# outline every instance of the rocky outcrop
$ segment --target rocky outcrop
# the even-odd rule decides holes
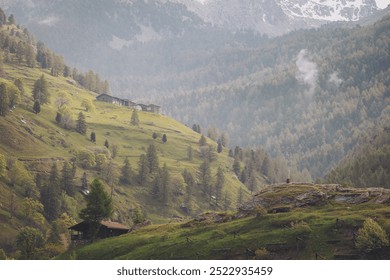
[[[336,203],[355,204],[370,203],[383,204],[390,203],[390,190],[382,188],[357,188],[347,187],[336,184],[321,184],[299,183],[293,183],[291,184],[285,184],[271,185],[266,187],[255,194],[247,201],[239,207],[239,213],[242,215],[246,213],[254,213],[260,208],[266,209],[268,213],[284,212],[289,211],[294,208],[311,206],[315,205],[319,205],[330,202]]]

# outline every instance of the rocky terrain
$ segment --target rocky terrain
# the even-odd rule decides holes
[[[263,208],[269,213],[288,212],[295,208],[301,207],[321,205],[328,203],[334,203],[357,204],[367,203],[388,204],[390,200],[390,190],[382,188],[354,188],[336,184],[322,184],[300,183],[293,183],[289,184],[284,184],[270,185],[253,195],[250,200],[243,204],[239,208],[239,216],[248,213],[254,213]]]

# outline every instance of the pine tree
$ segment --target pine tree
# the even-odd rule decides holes
[[[161,180],[162,201],[163,203],[167,206],[169,202],[169,195],[170,191],[169,189],[170,175],[166,164],[164,164],[164,165],[160,172]]]
[[[134,109],[131,116],[131,124],[135,126],[138,126],[140,121],[139,122],[139,118],[137,110]]]
[[[85,135],[87,130],[87,125],[84,114],[81,111],[78,116],[78,118],[76,124],[76,131],[79,133],[83,135]],[[96,140],[95,138],[95,141],[90,140],[93,142],[97,141]]]
[[[222,143],[220,139],[218,139],[218,141],[217,152],[220,153],[223,151]]]
[[[157,153],[157,150],[154,144],[150,144],[147,150],[146,157],[147,157],[149,172],[152,173],[158,170],[159,166],[159,161]]]
[[[53,221],[58,218],[61,210],[61,193],[59,176],[57,166],[54,162],[51,168],[48,184],[41,189],[40,200],[44,207],[45,216],[49,221]]]
[[[86,172],[84,172],[81,180],[81,189],[86,190],[88,190],[88,178]]]
[[[217,173],[217,177],[215,186],[216,194],[216,201],[217,207],[222,199],[222,195],[223,189],[225,182],[225,178],[224,173],[221,167],[219,167]]]
[[[36,114],[40,113],[41,109],[41,108],[40,104],[38,100],[35,100],[33,107],[33,110],[35,114]]]
[[[70,196],[74,196],[75,192],[74,185],[74,173],[72,169],[72,167],[69,163],[65,161],[63,164],[63,167],[61,171],[62,175],[61,179],[62,189]]]
[[[155,132],[153,132],[152,137],[153,139],[157,139],[158,138],[158,134]]]
[[[144,222],[145,220],[144,216],[142,212],[142,208],[137,204],[134,211],[132,218],[134,224],[139,224]]]
[[[107,139],[106,138],[104,145],[108,150],[109,147],[109,143]]]
[[[23,95],[25,94],[25,90],[23,80],[22,80],[18,78],[19,79],[15,79],[14,84],[18,89],[21,94]]]
[[[220,137],[221,143],[223,147],[227,147],[228,143],[228,139],[227,135],[223,132],[222,132]]]
[[[268,156],[265,156],[264,161],[263,161],[261,170],[262,172],[265,176],[269,176],[271,165],[271,164],[270,160]]]
[[[11,26],[12,25],[16,24],[16,22],[13,14],[10,14],[9,18],[8,16],[8,22]]]
[[[57,112],[56,117],[55,119],[56,123],[60,124],[62,120],[62,114],[59,112]]]
[[[95,132],[91,132],[90,137],[91,142],[95,143],[96,141],[96,136]]]
[[[113,212],[113,207],[112,200],[109,195],[104,189],[102,183],[96,178],[91,185],[91,190],[88,196],[86,196],[87,204],[86,208],[82,209],[79,214],[80,218],[90,224],[91,231],[90,234],[92,240],[95,239],[100,227],[100,223],[102,220],[110,218]]]
[[[9,98],[6,85],[5,83],[1,83],[0,86],[0,116],[6,116],[9,111]]]
[[[138,181],[141,186],[145,186],[146,185],[149,173],[149,169],[148,165],[149,165],[147,158],[143,153],[140,157],[138,164]]]
[[[133,171],[131,167],[131,165],[128,159],[128,157],[125,158],[124,164],[121,170],[121,173],[120,182],[124,184],[129,185],[132,183],[134,175]]]
[[[48,91],[48,87],[47,82],[44,75],[42,74],[40,78],[34,83],[33,92],[32,92],[34,101],[35,100],[37,100],[41,103],[39,104],[45,104],[49,102],[50,95]]]
[[[203,134],[202,133],[200,140],[199,139],[199,144],[200,146],[204,146],[207,145],[207,140]]]
[[[236,159],[235,157],[233,164],[233,170],[236,175],[236,176],[240,176],[241,171],[241,167],[240,162],[237,157]]]
[[[162,142],[165,144],[167,142],[167,138],[166,134],[163,134],[162,138]]]
[[[198,173],[199,175],[199,180],[203,188],[203,191],[211,196],[211,189],[210,185],[211,177],[211,170],[209,161],[206,158],[201,165],[200,165]]]

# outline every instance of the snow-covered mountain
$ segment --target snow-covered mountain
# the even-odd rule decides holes
[[[330,21],[356,21],[369,16],[379,10],[375,0],[195,0],[170,0],[185,4],[189,9],[199,15],[202,19],[215,25],[231,29],[253,29],[271,35],[278,35],[296,29],[308,27],[316,27]]]
[[[308,18],[317,20],[334,21],[356,21],[360,19],[371,15],[378,10],[375,0],[305,0],[301,1],[285,0],[279,0],[278,3],[286,15],[292,18]]]

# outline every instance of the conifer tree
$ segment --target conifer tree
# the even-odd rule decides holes
[[[131,165],[128,159],[128,157],[125,158],[124,164],[121,170],[121,173],[120,182],[124,184],[129,185],[132,183],[134,175],[133,171],[131,167]]]
[[[18,78],[19,79],[15,79],[14,84],[18,89],[21,94],[23,95],[25,94],[25,90],[23,80],[22,80]]]
[[[76,131],[79,133],[83,135],[85,135],[87,130],[87,125],[84,114],[81,111],[78,116],[78,118],[76,124]],[[97,141],[96,140],[95,138],[95,141],[90,140],[93,142]]]
[[[39,104],[45,104],[49,102],[50,95],[48,91],[48,87],[47,82],[44,75],[42,74],[40,78],[34,83],[33,92],[32,92],[34,101],[35,100],[37,100],[41,103]]]
[[[91,132],[90,137],[91,142],[95,143],[96,141],[96,136],[95,132]]]
[[[72,169],[72,167],[69,163],[65,161],[63,164],[63,167],[61,171],[62,175],[61,180],[62,187],[65,192],[70,196],[74,196],[75,192],[74,187],[74,173]]]
[[[138,126],[140,121],[139,122],[139,118],[138,113],[136,109],[134,109],[131,116],[131,124],[135,126]]]
[[[221,167],[219,167],[217,173],[217,177],[215,186],[216,196],[216,201],[217,207],[220,203],[221,200],[222,202],[222,197],[223,189],[225,182],[225,178],[224,173]]]
[[[145,186],[146,185],[149,173],[149,169],[148,165],[149,165],[147,158],[143,153],[140,157],[138,164],[138,181],[141,186]]]
[[[86,172],[84,172],[81,180],[81,188],[84,190],[88,190],[88,178]]]
[[[165,144],[167,141],[167,135],[165,134],[163,134],[162,138],[162,142]]]
[[[56,123],[60,124],[62,120],[62,114],[59,112],[57,112],[56,117],[55,119]]]
[[[6,116],[9,110],[9,98],[6,85],[5,83],[1,83],[0,86],[0,116]]]
[[[44,207],[45,216],[49,221],[53,221],[58,218],[61,210],[61,196],[60,181],[57,166],[54,162],[51,168],[49,179],[48,183],[41,189],[40,200]]]
[[[220,153],[223,151],[222,143],[220,139],[218,139],[218,141],[217,152]]]
[[[236,175],[236,176],[240,176],[241,170],[241,165],[239,160],[237,159],[239,158],[234,158],[233,166],[233,170]]]
[[[112,200],[109,195],[105,190],[101,182],[96,178],[91,185],[91,190],[88,196],[86,196],[87,204],[86,208],[82,209],[79,214],[80,218],[84,220],[90,224],[90,235],[92,240],[95,239],[100,227],[100,222],[111,217],[113,210]]]
[[[209,161],[206,158],[201,165],[200,165],[198,173],[199,180],[203,188],[203,191],[211,196],[211,189],[210,185],[211,177],[211,170]]]
[[[40,113],[41,109],[41,108],[40,104],[38,100],[35,100],[33,107],[33,110],[35,114],[36,114]]]
[[[200,147],[201,146],[205,146],[207,144],[207,140],[203,134],[202,134],[200,139],[199,142]]]
[[[109,143],[107,139],[106,138],[104,145],[108,150],[109,147]]]
[[[154,144],[150,144],[147,150],[147,154],[146,155],[148,163],[149,172],[152,173],[158,170],[159,166],[159,161],[157,153],[157,150]]]
[[[161,168],[160,174],[161,180],[162,202],[167,206],[169,202],[169,198],[170,191],[169,189],[170,175],[166,164],[165,163],[162,169]]]

